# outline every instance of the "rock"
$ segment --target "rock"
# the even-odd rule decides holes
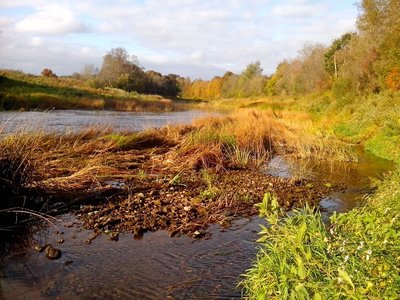
[[[40,252],[42,252],[46,249],[47,245],[37,245],[33,248],[37,251]]]
[[[136,226],[138,227],[135,227],[133,231],[134,237],[134,239],[141,239],[143,237],[144,229],[140,226]]]
[[[64,239],[61,238],[56,241],[61,244],[65,242]]]
[[[116,232],[111,232],[109,235],[109,239],[112,241],[118,241],[119,239],[119,234]]]
[[[67,266],[71,265],[73,262],[72,260],[69,260],[65,262],[64,265]]]
[[[193,231],[193,237],[196,238],[202,238],[205,234],[205,233],[198,230],[197,229],[194,233]]]
[[[60,258],[62,254],[61,250],[55,248],[50,245],[48,245],[45,250],[45,253],[46,257],[52,260],[58,259]]]

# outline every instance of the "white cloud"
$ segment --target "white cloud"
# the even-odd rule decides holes
[[[79,32],[83,32],[87,30],[87,28],[84,23],[78,20],[75,16],[72,10],[67,7],[58,5],[48,5],[43,8],[37,12],[33,14],[28,16],[21,21],[16,24],[16,30],[19,32],[24,32],[47,35],[62,35],[70,33]]]
[[[6,8],[23,6],[27,6],[32,7],[32,6],[39,7],[45,4],[45,0],[34,0],[36,1],[28,0],[2,0],[0,3],[0,7]]]
[[[33,46],[43,46],[44,44],[44,42],[42,38],[38,37],[33,37],[32,39],[31,37],[30,44]]]
[[[311,17],[316,14],[318,10],[322,11],[324,4],[299,3],[294,3],[296,4],[289,4],[279,5],[275,7],[272,11],[272,14],[276,16],[285,18],[288,17],[298,17],[302,18]]]
[[[247,64],[259,59],[266,73],[273,72],[277,64],[285,58],[294,57],[307,41],[329,44],[331,40],[350,30],[354,30],[354,24],[357,14],[357,9],[334,0],[317,1],[313,0],[289,0],[284,2],[276,0],[222,0],[218,1],[206,0],[201,1],[195,0],[120,0],[110,1],[104,0],[66,1],[62,0],[12,1],[2,0],[0,4],[3,8],[0,13],[0,67],[26,67],[26,71],[37,73],[50,61],[54,63],[56,74],[70,74],[75,71],[79,71],[84,63],[92,63],[100,67],[103,54],[111,48],[122,47],[139,58],[139,62],[147,69],[154,69],[163,73],[175,73],[185,76],[209,78],[215,75],[221,75],[226,71],[240,72]]]

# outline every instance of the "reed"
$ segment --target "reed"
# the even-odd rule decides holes
[[[143,183],[143,177],[138,170],[145,172],[145,180],[207,169],[213,172],[222,172],[232,169],[257,169],[263,166],[274,153],[304,157],[321,157],[328,158],[341,150],[332,138],[323,140],[313,131],[313,124],[302,114],[292,114],[276,116],[270,111],[260,112],[252,110],[243,110],[228,115],[197,120],[190,125],[180,126],[170,126],[159,129],[153,129],[142,132],[127,132],[117,133],[107,128],[90,128],[80,132],[60,133],[29,132],[22,129],[14,134],[0,135],[0,162],[3,170],[1,175],[2,189],[11,196],[12,201],[22,198],[17,196],[26,193],[40,195],[44,198],[61,199],[67,202],[72,198],[86,199],[95,194],[110,190],[109,180],[136,180]],[[27,208],[35,206],[28,201],[11,206],[23,206]],[[295,125],[294,118],[302,121],[303,126]],[[295,137],[301,133],[305,133],[302,139]],[[2,208],[11,207],[10,202]]]

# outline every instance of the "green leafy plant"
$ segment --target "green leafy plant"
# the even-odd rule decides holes
[[[323,222],[319,212],[307,206],[289,213],[283,213],[274,196],[267,194],[259,205],[260,215],[266,218],[270,226],[263,226],[258,240],[262,245],[252,268],[247,271],[241,284],[247,297],[253,299],[397,299],[400,288],[400,208],[400,169],[378,185],[378,193],[367,200],[367,204],[361,208],[356,208],[347,213],[334,214],[331,218],[329,227]]]

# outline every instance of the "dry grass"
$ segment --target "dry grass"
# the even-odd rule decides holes
[[[343,151],[343,147],[332,136],[328,136],[311,122],[306,115],[298,113],[285,113],[259,112],[251,110],[242,110],[229,115],[196,120],[192,125],[167,127],[138,133],[123,133],[117,134],[107,129],[92,128],[78,133],[48,134],[43,132],[29,133],[22,131],[12,135],[4,135],[0,137],[1,189],[9,195],[19,195],[20,188],[39,191],[44,194],[54,196],[58,194],[79,196],[109,189],[108,180],[131,180],[139,182],[145,178],[164,178],[190,170],[213,169],[218,172],[233,169],[256,169],[264,165],[271,156],[276,153],[306,158],[311,157],[343,159],[351,159],[349,152]]]

